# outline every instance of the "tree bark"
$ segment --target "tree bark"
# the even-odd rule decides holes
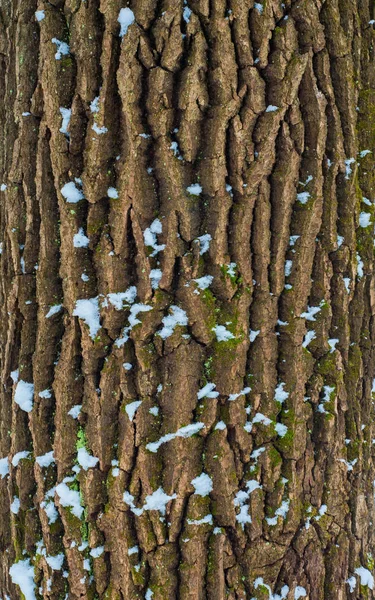
[[[375,133],[374,6],[363,0],[190,0],[104,0],[3,0],[0,9],[0,176],[1,302],[0,353],[2,382],[0,412],[0,595],[6,599],[207,600],[288,599],[373,599],[374,512],[373,411],[375,282],[374,277],[374,171]]]

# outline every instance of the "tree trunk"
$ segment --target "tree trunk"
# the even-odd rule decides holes
[[[0,594],[4,599],[209,600],[373,599],[374,506],[373,409],[375,283],[374,276],[374,169],[375,133],[374,6],[362,0],[182,0],[116,0],[2,0],[0,11],[0,49],[1,319],[0,494],[3,516],[0,525]]]

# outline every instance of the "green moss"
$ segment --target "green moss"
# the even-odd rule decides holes
[[[79,448],[87,448],[87,439],[86,434],[83,428],[80,426],[77,433],[77,438],[76,447],[77,451]]]

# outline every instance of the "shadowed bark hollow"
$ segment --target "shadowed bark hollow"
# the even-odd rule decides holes
[[[137,0],[2,0],[0,4],[0,239],[1,243],[0,318],[0,598],[7,600],[299,600],[374,599],[374,460],[373,396],[375,327],[374,232],[375,73],[374,64],[374,2],[360,0]]]

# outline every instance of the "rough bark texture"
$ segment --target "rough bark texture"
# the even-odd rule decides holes
[[[0,56],[1,310],[0,501],[0,597],[22,598],[13,564],[34,573],[36,598],[55,599],[159,600],[334,599],[372,598],[374,482],[372,381],[374,374],[374,208],[375,94],[373,1],[353,0],[229,0],[132,0],[129,5],[136,18],[121,38],[118,19],[124,0],[2,0],[0,7]],[[202,496],[191,482],[204,472],[210,493]],[[73,204],[61,191],[68,182],[79,201]],[[62,125],[61,108],[72,109],[68,129]],[[34,384],[33,409],[26,411],[31,389]]]

